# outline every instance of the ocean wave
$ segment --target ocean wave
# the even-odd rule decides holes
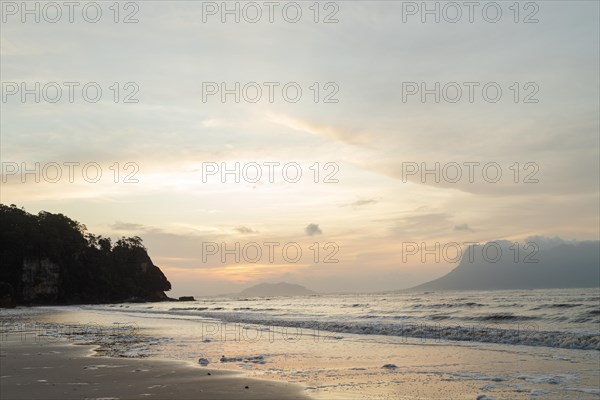
[[[484,307],[485,305],[480,303],[472,302],[468,302],[464,303],[448,303],[426,304],[415,304],[410,307],[416,309],[435,309],[450,308],[473,307]]]
[[[443,314],[436,314],[429,316],[429,319],[436,321],[443,320],[447,320],[452,318],[452,316],[451,315]]]
[[[540,306],[540,309],[549,308],[571,308],[583,306],[585,304],[579,303],[553,303],[551,304],[544,304]]]
[[[183,319],[200,323],[234,323],[262,325],[256,329],[269,329],[273,326],[314,329],[342,333],[420,338],[426,340],[466,341],[593,350],[600,350],[598,328],[600,321],[600,311],[595,303],[587,301],[598,298],[581,290],[565,291],[531,291],[536,298],[526,297],[524,292],[516,291],[500,296],[478,293],[468,296],[450,296],[446,294],[432,294],[427,297],[401,294],[359,296],[351,295],[327,295],[290,302],[289,298],[267,300],[261,299],[245,301],[206,298],[191,304],[153,304],[153,310],[138,304],[111,306],[88,306],[94,310],[103,309],[110,312],[137,313],[142,317],[173,319]]]
[[[207,310],[210,308],[206,307],[184,307],[180,308],[172,308],[169,310],[174,311],[200,311]]]
[[[453,341],[465,341],[517,345],[537,346],[589,350],[600,350],[600,335],[588,333],[582,334],[569,332],[547,331],[541,331],[533,324],[529,324],[522,327],[510,328],[503,328],[488,326],[450,324],[446,325],[440,324],[422,324],[402,323],[398,324],[380,323],[329,321],[317,321],[313,319],[300,320],[296,319],[263,318],[236,313],[203,313],[203,317],[215,318],[227,323],[237,323],[288,327],[318,331],[325,331],[341,333],[393,336],[404,338],[414,338],[427,340],[432,342]]]
[[[486,322],[501,321],[499,322],[506,321],[526,321],[535,320],[539,318],[537,317],[523,316],[519,315],[515,315],[511,313],[495,313],[481,316],[477,316],[466,318],[469,320],[479,321]]]

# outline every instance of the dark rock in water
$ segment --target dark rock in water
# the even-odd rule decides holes
[[[195,298],[192,296],[181,296],[180,298],[179,296],[179,301],[195,301]]]
[[[198,361],[199,364],[203,366],[205,366],[209,364],[210,362],[210,360],[206,358],[200,358]]]
[[[88,233],[84,225],[61,214],[54,214],[42,211],[36,215],[30,214],[14,205],[8,206],[0,204],[0,257],[2,264],[0,271],[0,281],[7,284],[0,286],[0,306],[47,304],[113,303],[128,301],[139,302],[169,300],[164,291],[171,290],[171,285],[159,268],[154,265],[139,237],[123,237],[114,243],[110,239]]]

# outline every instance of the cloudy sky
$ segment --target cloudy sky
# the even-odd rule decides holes
[[[511,9],[512,2],[478,3],[469,22],[469,9],[444,8],[444,3],[427,3],[440,9],[440,22],[408,2],[349,1],[320,3],[317,14],[312,2],[277,3],[269,23],[268,8],[258,1],[263,16],[253,24],[257,8],[240,2],[240,22],[219,10],[221,2],[161,1],[122,3],[117,16],[109,1],[74,9],[72,24],[65,7],[59,19],[54,9],[40,7],[40,22],[22,12],[20,2],[2,2],[1,115],[2,203],[23,206],[30,212],[60,212],[85,224],[91,232],[113,237],[141,235],[153,260],[173,282],[173,295],[230,293],[258,282],[286,280],[320,291],[373,291],[406,288],[439,276],[453,268],[451,261],[401,257],[406,243],[447,244],[507,239],[524,244],[531,235],[582,240],[599,239],[599,4],[594,1],[523,2]],[[221,82],[231,91],[240,82],[240,102],[230,93],[221,101]],[[237,162],[244,175],[222,175],[214,167],[234,169]],[[23,167],[34,170],[39,162],[40,178],[23,174]],[[439,163],[439,175],[421,173]],[[99,7],[103,14],[97,23],[90,23]],[[222,250],[237,248],[240,260]],[[256,165],[261,166],[262,178],[256,179]],[[93,103],[97,86],[103,92]],[[262,99],[253,102],[260,87]],[[103,176],[95,178],[98,165]]]

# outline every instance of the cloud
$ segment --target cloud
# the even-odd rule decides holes
[[[319,235],[323,233],[318,224],[314,224],[310,223],[305,229],[305,233],[310,236]]]
[[[115,230],[126,231],[144,231],[148,230],[148,227],[144,225],[140,224],[132,223],[118,221],[113,224],[109,227]]]
[[[575,244],[578,242],[575,240],[566,240],[557,236],[553,237],[548,237],[541,235],[534,235],[526,238],[524,243],[528,244],[532,243],[537,245],[541,249],[545,249],[545,250],[562,245],[567,244]]]
[[[312,122],[307,119],[303,119],[284,114],[267,113],[265,118],[272,123],[300,132],[308,133],[312,135],[323,137],[336,141],[348,144],[361,145],[369,148],[370,143],[364,133],[357,128],[341,127]]]
[[[352,203],[342,205],[344,206],[342,207],[348,206],[355,207],[359,207],[371,204],[376,204],[378,201],[374,199],[360,199]]]
[[[472,231],[468,224],[458,224],[460,225],[456,225],[454,228],[455,231]]]
[[[258,232],[258,231],[248,227],[244,226],[240,226],[240,227],[233,228],[238,232],[244,234],[257,234]]]
[[[396,235],[402,235],[407,240],[418,240],[425,238],[440,237],[446,234],[452,227],[452,214],[441,212],[428,212],[423,214],[411,215],[407,215],[386,220],[381,220],[382,222],[391,223],[391,231]]]

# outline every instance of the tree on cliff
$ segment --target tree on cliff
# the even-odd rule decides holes
[[[12,299],[19,303],[94,303],[139,300],[153,301],[167,299],[163,292],[172,289],[170,284],[160,269],[153,264],[140,237],[121,238],[113,245],[110,239],[88,233],[84,225],[61,214],[54,214],[43,211],[36,215],[30,214],[14,205],[8,206],[0,204],[0,284],[0,290],[12,292]]]

